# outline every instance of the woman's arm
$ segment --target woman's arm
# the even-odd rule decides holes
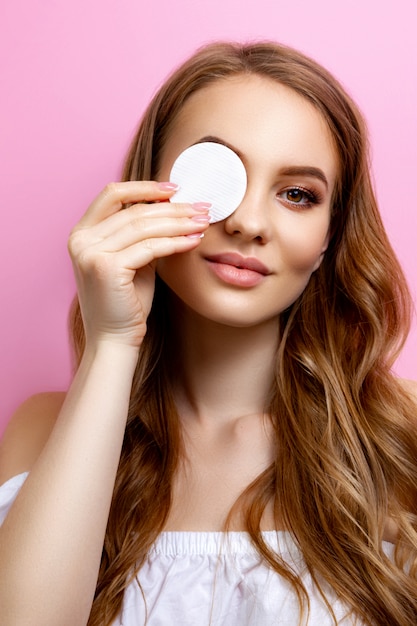
[[[1,529],[0,538],[0,624],[6,626],[34,625],[69,626],[86,624],[94,595],[104,536],[124,430],[132,378],[137,354],[123,346],[100,346],[96,354],[86,353],[51,434]],[[30,467],[22,459],[22,470]],[[29,447],[30,454],[34,454],[34,447]]]
[[[208,220],[201,222],[201,208],[166,202],[173,192],[172,186],[150,182],[128,182],[108,186],[92,204],[71,235],[69,247],[73,261],[86,337],[86,347],[80,366],[50,435],[0,530],[0,626],[84,626],[88,621],[96,585],[104,537],[127,417],[132,380],[154,293],[154,261],[161,257],[190,250],[198,245],[200,238],[195,236],[207,228]],[[13,454],[5,449],[5,454],[9,459]],[[4,466],[3,472],[7,474],[11,470]]]

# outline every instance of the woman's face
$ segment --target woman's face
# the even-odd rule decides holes
[[[246,195],[237,210],[224,220],[210,225],[198,247],[189,252],[159,259],[156,271],[188,310],[220,323],[241,327],[261,324],[274,318],[296,300],[306,287],[311,275],[319,266],[328,243],[332,191],[338,171],[337,157],[331,134],[322,116],[309,102],[288,88],[269,79],[253,75],[242,75],[213,83],[197,92],[188,99],[174,123],[163,151],[158,176],[158,180],[168,180],[171,168],[177,156],[186,148],[203,140],[223,142],[236,151],[244,162],[248,181]]]

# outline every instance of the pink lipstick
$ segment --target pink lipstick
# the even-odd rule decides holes
[[[229,284],[241,287],[252,287],[257,285],[265,279],[265,277],[271,273],[265,265],[257,259],[252,257],[244,257],[236,253],[232,252],[207,256],[206,259],[211,270],[220,280]]]

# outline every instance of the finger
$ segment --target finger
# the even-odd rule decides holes
[[[135,212],[135,219],[124,222],[118,230],[112,232],[106,237],[99,237],[96,231],[102,229],[102,225],[89,228],[77,228],[71,233],[68,243],[68,249],[73,260],[84,258],[92,259],[103,254],[120,252],[136,244],[142,244],[147,245],[147,240],[161,238],[189,237],[193,235],[200,235],[209,227],[210,217],[207,212],[196,211],[190,215],[179,217],[175,214],[175,209],[169,208],[170,217],[156,218],[147,214],[142,215],[140,211]]]
[[[168,199],[177,189],[172,183],[161,183],[154,181],[128,181],[108,184],[91,204],[82,218],[79,223],[79,227],[86,227],[94,225],[100,222],[109,216],[119,211],[124,205],[134,203],[146,202],[150,201],[157,202]]]
[[[111,276],[125,276],[122,282],[132,280],[132,275],[146,266],[152,266],[157,259],[174,254],[186,252],[198,246],[201,241],[201,233],[194,233],[189,236],[183,236],[148,239],[143,242],[137,243],[117,253],[101,251],[98,255],[96,250],[89,248],[79,255],[74,266],[76,275],[91,275],[100,276],[101,280]]]
[[[149,239],[184,236],[188,236],[193,234],[202,233],[208,228],[209,224],[210,216],[198,214],[192,216],[155,219],[155,218],[140,217],[114,232],[108,237],[97,244],[97,248],[107,252],[116,252],[127,248],[138,243],[144,242]]]
[[[91,236],[98,240],[102,240],[113,235],[117,231],[126,228],[139,232],[142,226],[143,220],[154,220],[182,218],[189,218],[200,215],[208,215],[208,207],[210,206],[203,203],[195,205],[180,203],[160,202],[149,204],[135,204],[127,208],[109,216],[101,222],[91,227]],[[76,228],[80,227],[79,224]]]
[[[174,254],[187,252],[196,247],[201,243],[201,234],[194,233],[190,236],[166,237],[150,238],[143,242],[135,244],[126,249],[116,254],[118,264],[134,272],[160,258],[166,257]]]

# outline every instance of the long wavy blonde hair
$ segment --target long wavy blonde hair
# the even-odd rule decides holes
[[[318,108],[328,124],[338,151],[341,168],[333,199],[330,244],[321,265],[298,300],[280,315],[281,340],[276,362],[276,373],[269,411],[274,426],[279,453],[273,465],[249,486],[239,500],[244,506],[247,531],[264,561],[292,584],[300,602],[300,622],[308,613],[308,596],[300,578],[264,542],[259,528],[263,510],[270,500],[302,552],[308,569],[321,590],[328,584],[364,624],[410,626],[417,623],[417,447],[415,407],[390,370],[408,332],[411,304],[404,277],[385,233],[376,205],[369,174],[367,134],[360,112],[336,80],[318,64],[293,49],[268,42],[250,44],[215,43],[201,49],[166,81],[147,109],[127,157],[123,180],[142,180],[155,178],[162,147],[178,113],[189,96],[215,81],[242,74],[257,74],[288,86]],[[181,453],[180,427],[171,387],[172,348],[166,286],[157,279],[155,298],[133,384],[129,416],[106,534],[95,599],[88,626],[109,625],[121,609],[124,590],[140,568],[153,542],[161,531],[170,508],[172,479]],[[394,561],[389,560],[382,549],[383,528],[389,516],[399,525]],[[78,360],[83,352],[84,336],[78,303],[72,311],[72,336]]]

